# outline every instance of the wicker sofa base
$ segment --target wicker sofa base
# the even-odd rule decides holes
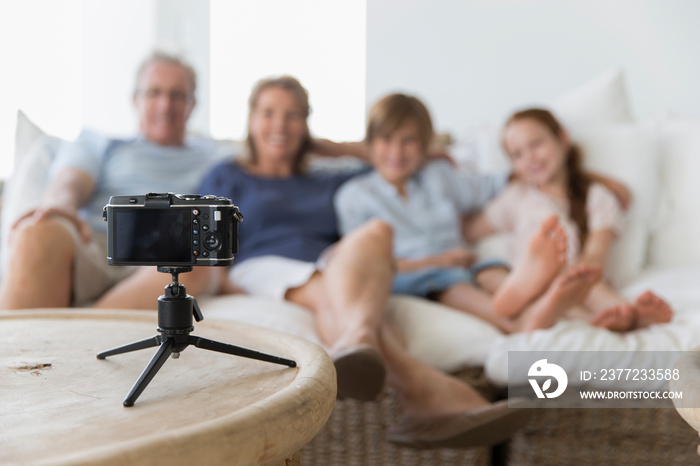
[[[589,464],[602,465],[683,465],[700,464],[698,453],[698,434],[680,416],[674,408],[626,408],[612,409],[592,408],[570,409],[536,409],[527,425],[506,444],[505,464],[516,466],[583,465]]]
[[[302,466],[374,466],[387,465],[420,466],[495,465],[532,466],[587,465],[644,465],[700,464],[700,458],[697,454],[698,434],[671,408],[644,409],[636,408],[602,409],[594,408],[568,409],[533,409],[533,415],[527,425],[505,444],[492,448],[484,447],[459,450],[446,449],[418,450],[397,446],[385,440],[386,427],[398,421],[400,413],[396,398],[390,391],[380,401],[363,403],[352,400],[339,400],[329,420],[319,434],[302,449],[301,462]],[[457,375],[476,388],[489,400],[497,398],[497,392],[488,382],[480,369],[468,369]]]
[[[385,440],[386,428],[399,421],[400,411],[396,397],[391,391],[387,391],[381,400],[374,402],[360,402],[352,400],[338,400],[330,418],[319,434],[302,449],[301,465],[306,466],[328,466],[332,465],[365,466],[397,465],[406,466],[452,466],[471,465],[486,466],[491,464],[491,449],[487,447],[461,449],[416,450],[395,445]],[[470,369],[457,374],[460,378],[468,382],[489,399],[493,399],[495,392],[479,369]]]

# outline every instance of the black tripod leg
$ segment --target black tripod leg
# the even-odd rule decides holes
[[[232,345],[197,336],[191,335],[189,338],[189,343],[199,348],[258,360],[284,365],[291,367],[296,367],[296,362],[292,360],[260,352],[246,348]]]
[[[99,359],[104,359],[109,356],[125,353],[147,348],[154,347],[160,345],[162,340],[160,335],[152,337],[125,345],[108,350],[98,354],[97,357]]]
[[[139,396],[154,377],[158,371],[163,365],[167,359],[173,352],[172,348],[173,344],[170,339],[166,339],[164,343],[160,347],[140,376],[125,399],[123,403],[125,407],[133,406],[134,403]]]

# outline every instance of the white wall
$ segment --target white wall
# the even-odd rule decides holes
[[[625,70],[633,115],[640,120],[664,110],[700,118],[700,55],[700,30],[696,24],[700,16],[700,2],[692,0],[371,0],[367,4],[367,106],[390,91],[409,92],[423,98],[430,107],[439,131],[459,132],[465,128],[486,123],[499,125],[514,108],[534,104],[545,104],[614,66],[622,66]]]
[[[31,2],[5,2],[0,5],[0,61],[2,68],[0,75],[0,179],[9,176],[14,166],[14,139],[17,113],[20,109],[35,122],[52,133],[71,138],[79,133],[81,122],[81,73],[82,67],[81,44],[81,0],[64,0],[60,3],[49,0],[35,0]]]
[[[132,96],[135,80],[135,73],[141,61],[151,50],[156,42],[156,0],[123,0],[119,2],[104,0],[82,0],[83,60],[82,93],[83,125],[108,135],[119,136],[132,135],[137,128],[135,113],[132,103]]]
[[[209,79],[208,26],[209,12],[207,0],[82,0],[83,46],[83,90],[82,95],[83,125],[108,135],[121,136],[132,136],[137,129],[137,119],[132,103],[132,96],[137,68],[145,57],[156,48],[184,56],[198,71],[198,104],[190,119],[190,130],[206,132],[208,128],[208,89]]]
[[[211,70],[211,132],[214,137],[239,139],[245,137],[249,94],[254,84],[261,78],[288,74],[295,76],[308,91],[312,112],[308,122],[312,134],[328,138],[344,140],[358,140],[364,136],[365,102],[365,70],[366,6],[364,0],[306,0],[300,1],[278,0],[251,1],[211,0]]]

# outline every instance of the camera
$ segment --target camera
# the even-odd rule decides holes
[[[242,214],[230,199],[215,196],[185,195],[170,193],[149,193],[145,195],[125,196],[111,196],[109,202],[103,209],[103,218],[108,224],[107,244],[109,265],[196,266],[231,266],[238,247],[238,223],[242,221]]]

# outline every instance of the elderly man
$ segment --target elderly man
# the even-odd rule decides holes
[[[111,267],[106,262],[106,225],[101,216],[102,209],[112,195],[144,194],[148,192],[168,192],[193,193],[204,174],[219,157],[214,143],[206,140],[186,141],[186,124],[195,104],[196,75],[192,67],[176,57],[161,53],[154,53],[139,68],[132,100],[138,113],[140,134],[131,140],[112,140],[84,131],[76,141],[63,147],[57,155],[51,169],[50,179],[39,208],[26,214],[15,224],[10,241],[11,252],[9,269],[0,289],[0,306],[10,309],[42,307],[63,307],[93,302],[96,307],[131,308],[153,308],[157,297],[170,280],[170,275],[158,273],[154,267]],[[206,266],[181,277],[192,294],[204,293],[210,285],[213,272]]]

